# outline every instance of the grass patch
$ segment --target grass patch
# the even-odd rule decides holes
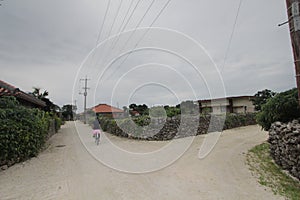
[[[283,196],[288,199],[295,200],[300,200],[300,185],[299,181],[295,180],[288,175],[283,171],[282,171],[280,167],[274,163],[269,153],[269,143],[263,143],[253,148],[248,152],[247,157],[247,163],[250,167],[250,169],[257,177],[260,184],[271,188],[275,195],[279,194]]]

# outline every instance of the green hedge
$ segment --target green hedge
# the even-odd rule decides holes
[[[46,140],[49,127],[49,122],[50,118],[48,114],[38,109],[32,109],[21,106],[17,100],[13,97],[1,97],[0,100],[0,165],[11,165],[15,163],[37,155],[40,150],[43,146]]]
[[[298,102],[298,93],[297,88],[293,88],[295,89],[287,90],[287,91],[276,94],[273,98],[268,99],[268,101],[262,106],[262,110],[257,114],[257,121],[262,127],[266,131],[270,129],[272,123],[279,121],[286,123],[287,122],[300,118],[300,108]]]
[[[224,126],[223,130],[230,129],[238,127],[252,125],[257,124],[256,119],[256,113],[237,114],[235,114],[229,113],[231,114],[227,114],[226,117],[224,124]]]

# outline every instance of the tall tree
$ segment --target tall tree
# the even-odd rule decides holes
[[[74,105],[66,104],[68,105],[64,105],[62,108],[62,115],[65,120],[74,120],[74,114],[75,116],[74,110],[75,106]]]
[[[253,99],[250,100],[252,101],[256,111],[260,111],[262,109],[262,105],[267,104],[265,103],[269,100],[267,99],[273,98],[276,93],[268,89],[264,89],[266,90],[259,91],[255,94]]]

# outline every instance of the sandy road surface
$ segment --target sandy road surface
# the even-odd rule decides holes
[[[86,141],[85,145],[92,151],[105,151],[105,147],[110,143],[106,140],[102,140],[100,146],[97,148],[89,134],[91,130],[87,125],[77,124],[81,131],[86,133],[87,137],[82,138],[82,135],[78,135],[73,122],[68,122],[59,132],[50,139],[50,146],[36,158],[30,160],[22,164],[18,164],[5,171],[0,171],[0,199],[126,199],[280,199],[267,189],[259,185],[245,164],[245,154],[248,149],[266,140],[267,134],[263,132],[256,126],[251,126],[225,131],[212,152],[206,158],[201,160],[197,157],[200,145],[205,136],[197,136],[188,150],[180,159],[168,167],[151,173],[139,174],[122,173],[105,166],[91,155],[83,145],[79,137]],[[106,134],[108,138],[116,145],[127,150],[145,152],[158,149],[168,142],[157,142],[135,141],[117,137]],[[60,148],[56,145],[66,145]]]

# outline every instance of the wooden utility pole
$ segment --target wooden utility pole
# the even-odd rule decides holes
[[[300,6],[300,0],[286,0],[288,19],[288,24],[289,22],[291,40],[293,51],[295,67],[296,75],[296,80],[298,91],[298,102],[300,106],[300,9],[299,4]]]

